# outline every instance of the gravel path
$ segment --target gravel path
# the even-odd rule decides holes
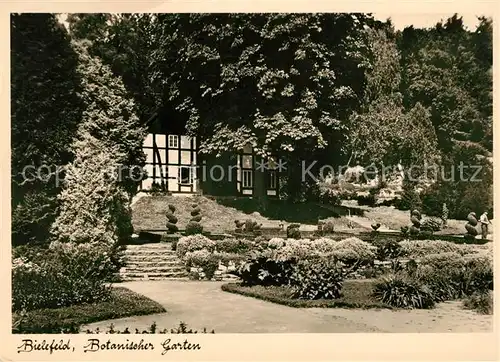
[[[142,330],[148,328],[153,322],[157,323],[159,329],[176,327],[181,320],[191,328],[201,330],[205,327],[209,330],[215,329],[215,333],[319,333],[398,332],[408,333],[421,332],[491,332],[493,327],[493,318],[462,309],[459,302],[441,303],[433,310],[414,310],[408,311],[308,308],[293,308],[225,292],[219,288],[224,282],[166,281],[146,281],[122,283],[120,285],[146,296],[162,304],[168,312],[154,315],[131,317],[94,323],[82,328],[96,328],[105,329],[112,323],[119,329],[129,328]]]

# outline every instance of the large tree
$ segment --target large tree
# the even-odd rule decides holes
[[[353,160],[364,165],[374,164],[378,166],[382,164],[389,165],[395,165],[400,162],[404,166],[408,167],[434,161],[438,153],[436,147],[437,141],[428,111],[419,103],[407,111],[404,107],[402,95],[400,91],[401,83],[401,76],[400,55],[394,37],[394,30],[389,22],[380,28],[369,28],[367,31],[370,47],[371,66],[366,72],[367,81],[361,109],[352,115],[349,129],[350,143]]]
[[[49,227],[54,219],[57,206],[56,196],[60,188],[58,181],[64,177],[63,173],[55,174],[57,168],[66,164],[72,159],[71,141],[81,117],[82,105],[78,96],[79,88],[79,76],[76,72],[77,56],[71,46],[67,33],[53,14],[11,14],[11,144],[12,232],[13,244],[20,244],[28,242],[45,242],[49,235]]]
[[[108,66],[103,64],[101,60],[90,53],[91,42],[85,41],[78,41],[73,43],[79,57],[78,71],[82,80],[82,99],[85,105],[82,121],[78,128],[73,146],[76,156],[75,160],[68,166],[64,190],[60,193],[61,210],[52,230],[57,239],[64,242],[78,242],[104,243],[110,246],[126,240],[132,233],[129,204],[130,198],[137,189],[137,183],[141,174],[140,170],[134,170],[134,166],[142,166],[145,157],[142,151],[142,143],[145,136],[145,130],[135,113],[135,106],[120,79],[114,76]]]
[[[479,26],[474,33],[465,29],[461,18],[455,15],[442,23],[438,23],[435,27],[428,29],[416,29],[409,27],[402,32],[399,41],[402,57],[405,106],[410,107],[417,103],[421,103],[431,111],[431,120],[438,137],[440,150],[451,153],[455,141],[468,141],[483,145],[491,151],[492,101],[492,58],[491,48],[487,44],[491,42],[491,21],[482,17]]]

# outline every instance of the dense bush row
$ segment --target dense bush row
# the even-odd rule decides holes
[[[39,309],[40,308],[53,308],[105,300],[109,295],[110,290],[106,283],[112,280],[119,267],[115,259],[117,251],[104,246],[92,244],[82,244],[53,242],[49,248],[21,247],[14,249],[12,273],[12,307],[14,311]]]
[[[391,260],[391,268],[386,270],[374,287],[374,296],[387,305],[403,308],[431,308],[437,302],[461,298],[471,297],[475,293],[484,293],[493,289],[492,248],[486,253],[478,253],[478,249],[470,245],[458,245],[447,241],[431,240],[404,241],[376,240],[371,244],[356,238],[350,238],[338,241],[327,238],[321,238],[313,240],[273,238],[269,240],[261,240],[252,244],[253,250],[239,255],[245,258],[235,272],[241,279],[241,286],[277,286],[290,288],[292,298],[315,300],[320,299],[336,299],[342,296],[343,281],[363,266],[373,268],[375,260]],[[214,256],[217,252],[209,253],[206,248],[201,254]],[[404,264],[399,263],[400,257],[410,261]],[[216,250],[216,241],[212,250]]]

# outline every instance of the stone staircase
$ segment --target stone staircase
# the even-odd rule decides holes
[[[127,246],[124,257],[125,265],[119,272],[121,279],[125,281],[146,280],[177,279],[188,279],[188,274],[183,263],[172,249],[170,243],[150,243],[152,244],[132,245]]]

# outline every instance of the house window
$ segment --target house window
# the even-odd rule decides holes
[[[251,188],[253,184],[252,171],[253,170],[242,170],[242,184],[244,188]]]
[[[192,176],[191,167],[179,167],[179,183],[182,184],[187,185],[191,185],[192,183]]]
[[[268,189],[276,189],[276,172],[274,171],[269,171],[268,176]]]
[[[176,135],[169,135],[168,138],[168,147],[171,148],[178,148],[178,136]]]

